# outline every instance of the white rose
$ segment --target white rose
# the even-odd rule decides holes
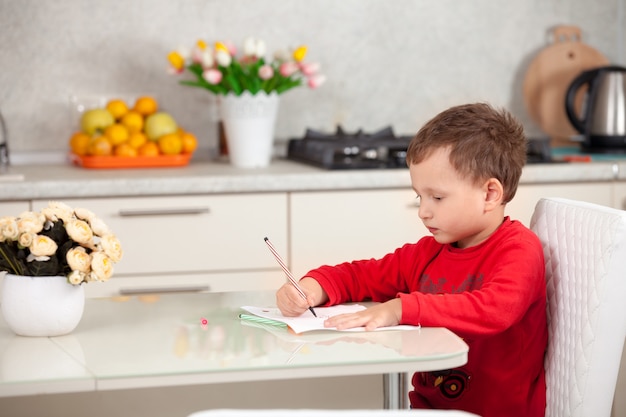
[[[112,276],[113,270],[113,263],[107,255],[102,252],[94,252],[92,255],[91,270],[92,268],[92,275],[94,275],[98,281],[106,281]]]
[[[120,243],[116,236],[112,234],[108,234],[103,237],[100,242],[102,249],[107,256],[114,262],[118,262],[121,260],[123,253]]]
[[[74,270],[68,276],[68,280],[71,284],[75,285],[79,285],[80,284],[84,281],[86,281],[86,275],[80,271]]]
[[[18,239],[18,243],[21,247],[26,248],[30,247],[34,239],[35,235],[35,234],[26,232],[28,233],[21,233]]]
[[[32,255],[36,257],[45,256],[51,256],[55,253],[57,249],[57,245],[52,239],[47,236],[41,235],[36,235],[31,244],[29,248]]]
[[[71,219],[66,225],[66,230],[70,238],[76,242],[81,244],[91,245],[93,237],[93,232],[88,223],[82,220],[75,219]]]
[[[105,223],[104,221],[99,218],[94,216],[93,218],[89,220],[89,223],[94,234],[95,235],[101,237],[110,234],[111,232],[109,228]]]
[[[48,220],[53,221],[60,219],[66,224],[69,222],[73,215],[73,211],[71,207],[61,202],[50,201],[48,207],[43,209],[42,213]]]
[[[92,271],[85,275],[85,282],[95,282],[99,281],[99,279],[97,275],[96,275],[94,271]]]
[[[95,216],[95,214],[91,211],[87,209],[83,208],[75,208],[74,211],[76,217],[82,220],[91,221]]]
[[[19,236],[19,232],[16,220],[16,218],[12,217],[3,217],[1,224],[2,229],[1,232],[2,237],[2,241],[9,240],[15,241]]]
[[[19,233],[30,233],[37,234],[43,230],[45,219],[45,217],[39,213],[32,212],[24,212],[19,215],[16,221],[18,227]]]
[[[89,272],[91,264],[91,255],[86,252],[85,248],[79,246],[69,250],[66,255],[66,259],[70,268],[75,272],[80,272],[85,273]]]

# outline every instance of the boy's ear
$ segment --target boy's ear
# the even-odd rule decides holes
[[[486,181],[484,185],[485,195],[485,209],[488,211],[492,210],[502,205],[504,194],[503,186],[499,180],[495,178],[491,178]]]

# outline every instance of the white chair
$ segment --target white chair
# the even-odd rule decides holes
[[[626,330],[626,212],[593,204],[563,199],[550,198],[541,200],[537,203],[531,222],[531,229],[538,235],[544,249],[547,283],[549,338],[546,358],[547,402],[546,417],[610,417]]]

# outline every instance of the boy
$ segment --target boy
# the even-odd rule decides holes
[[[378,260],[364,260],[332,266],[323,266],[308,273],[299,281],[308,299],[303,300],[292,285],[285,284],[277,292],[277,305],[287,317],[302,314],[309,306],[330,305],[371,299],[380,303],[361,312],[333,317],[324,322],[326,326],[341,329],[363,326],[370,331],[378,327],[402,324],[446,327],[465,339],[470,348],[467,365],[450,371],[416,373],[412,380],[414,391],[409,393],[412,408],[460,409],[486,417],[536,417],[545,415],[546,389],[543,362],[547,339],[545,273],[542,247],[537,237],[520,223],[504,216],[505,206],[514,197],[526,157],[526,141],[522,126],[505,110],[497,110],[486,104],[469,104],[451,108],[434,117],[414,137],[406,152],[412,186],[420,201],[419,216],[432,235],[402,247]]]

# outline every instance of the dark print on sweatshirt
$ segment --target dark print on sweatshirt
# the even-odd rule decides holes
[[[459,398],[468,388],[471,377],[466,372],[459,370],[446,370],[442,371],[437,371],[420,374],[422,379],[422,385],[438,388],[441,393],[446,399],[453,400]]]
[[[436,280],[431,278],[428,274],[423,274],[421,278],[421,282],[419,291],[423,293],[434,294],[456,294],[468,291],[478,290],[482,287],[484,275],[482,274],[477,275],[479,276],[469,275],[465,279],[456,286],[449,284],[447,279],[444,277],[437,278]]]

